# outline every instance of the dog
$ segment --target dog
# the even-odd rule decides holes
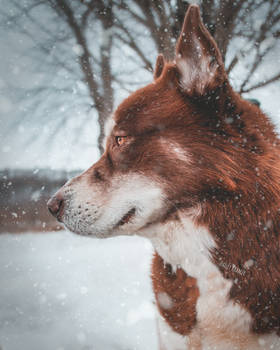
[[[167,63],[162,55],[158,55],[152,83],[129,96],[116,110],[107,128],[106,149],[99,161],[79,176],[66,183],[48,202],[50,212],[70,230],[78,234],[102,238],[120,235],[137,235],[149,238],[155,249],[151,275],[158,313],[159,344],[161,350],[233,350],[280,349],[280,182],[279,141],[270,120],[257,106],[241,98],[230,85],[218,47],[202,22],[198,6],[190,4],[176,47],[175,61]]]

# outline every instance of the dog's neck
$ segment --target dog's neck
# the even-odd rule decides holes
[[[158,227],[156,233],[150,238],[153,245],[158,254],[160,255],[165,263],[171,265],[173,272],[176,272],[177,268],[182,268],[188,275],[198,279],[207,279],[208,274],[218,273],[218,268],[211,262],[211,250],[216,247],[215,242],[213,238],[206,227],[196,224],[194,216],[187,213],[181,212],[176,220],[170,221]]]

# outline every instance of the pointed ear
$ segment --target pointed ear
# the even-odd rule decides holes
[[[154,80],[155,80],[160,77],[161,74],[163,70],[165,63],[164,56],[161,54],[159,54],[157,58],[155,67],[154,72]]]
[[[176,65],[180,74],[180,84],[184,91],[193,96],[200,96],[205,94],[211,90],[221,86],[227,78],[224,67],[221,55],[216,43],[202,22],[200,15],[199,8],[197,5],[190,5],[185,17],[181,33],[176,46]]]

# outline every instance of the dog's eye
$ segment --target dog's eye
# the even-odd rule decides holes
[[[126,136],[116,136],[116,142],[118,146],[121,146],[126,142],[127,138]]]

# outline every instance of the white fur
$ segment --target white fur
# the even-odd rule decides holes
[[[157,317],[157,324],[159,336],[158,335],[159,345],[159,349],[162,350],[186,350],[187,348],[187,337],[181,335],[173,331],[161,315],[160,316],[158,312]]]
[[[210,57],[203,55],[201,55],[198,62],[195,66],[188,61],[187,59],[183,58],[178,58],[176,61],[177,66],[181,74],[180,81],[181,86],[185,91],[189,92],[195,87],[196,92],[203,93],[205,88],[207,87],[212,80],[218,68],[218,64],[210,64]]]
[[[105,123],[104,130],[105,132],[105,136],[103,140],[103,146],[104,150],[106,148],[106,144],[108,136],[110,135],[115,125],[115,119],[114,121],[113,116],[110,116]]]
[[[66,184],[62,190],[64,192],[65,204],[64,214],[62,219],[67,228],[77,233],[84,235],[92,235],[98,237],[108,237],[116,235],[135,233],[148,223],[155,221],[162,213],[165,206],[162,193],[160,186],[144,176],[132,173],[125,175],[112,178],[109,184],[104,189],[104,184],[92,183],[90,178],[90,174],[84,173],[78,178],[74,179]],[[116,227],[120,221],[132,208],[135,208],[135,213],[129,222],[123,225]]]
[[[169,152],[167,153],[174,158],[182,161],[188,164],[191,164],[191,157],[189,153],[178,144],[176,142],[167,140],[164,138],[160,138],[160,143],[165,152]]]
[[[276,335],[272,335],[261,337],[250,333],[250,328],[252,321],[250,314],[240,306],[228,298],[229,291],[232,285],[231,281],[224,279],[218,268],[210,260],[210,249],[215,247],[215,242],[211,235],[206,228],[195,224],[192,217],[189,213],[181,213],[179,221],[170,222],[164,225],[157,227],[158,231],[150,237],[155,249],[166,262],[171,264],[174,270],[179,267],[183,268],[187,274],[197,279],[197,282],[200,294],[196,305],[197,315],[197,324],[188,337],[188,345],[185,349],[213,350],[270,349],[270,346],[280,346],[280,340]],[[167,349],[177,350],[175,344],[174,347],[168,347]],[[262,345],[259,343],[260,338]]]

